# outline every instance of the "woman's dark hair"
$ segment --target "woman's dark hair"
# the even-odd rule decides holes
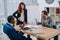
[[[21,4],[24,5],[24,9],[23,10],[27,9],[26,8],[25,4],[22,2],[21,2],[18,7],[18,13],[21,13],[22,11]]]
[[[45,15],[48,15],[47,11],[41,11],[44,12]]]
[[[14,21],[14,17],[11,15],[7,17],[7,20],[10,24],[13,19]]]

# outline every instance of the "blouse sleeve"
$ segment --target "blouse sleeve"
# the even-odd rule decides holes
[[[13,15],[16,19],[17,18],[16,13],[17,15],[17,11],[13,13]]]

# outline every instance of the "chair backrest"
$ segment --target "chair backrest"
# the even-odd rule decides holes
[[[8,36],[3,32],[3,25],[0,30],[1,32],[0,31],[1,35],[0,34],[1,38],[0,40],[10,40]]]
[[[10,40],[8,36],[4,33],[3,32],[2,39],[3,40]]]

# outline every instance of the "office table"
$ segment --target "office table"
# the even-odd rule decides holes
[[[29,30],[24,30],[24,33],[28,34],[40,39],[45,40],[49,40],[49,39],[54,37],[60,34],[60,30],[52,29],[53,28],[41,27],[40,26],[37,28],[32,28]],[[39,33],[37,34],[31,32],[31,30],[39,30],[37,29],[42,30],[43,30],[44,33],[40,34]]]

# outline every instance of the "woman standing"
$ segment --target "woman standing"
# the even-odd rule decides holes
[[[25,5],[22,1],[19,5],[18,9],[14,14],[13,12],[13,16],[17,19],[17,25],[18,25],[22,22],[28,23],[27,22],[27,10]]]

